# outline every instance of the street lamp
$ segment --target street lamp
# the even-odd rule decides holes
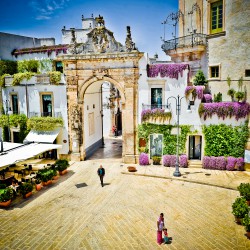
[[[180,171],[179,170],[179,119],[181,108],[181,100],[185,97],[181,97],[181,99],[179,95],[178,94],[177,98],[173,96],[172,96],[167,99],[167,109],[169,109],[170,105],[168,102],[168,100],[172,98],[175,99],[176,103],[176,107],[177,121],[177,139],[176,152],[176,156],[175,171],[173,175],[176,177],[180,177],[181,175]],[[192,112],[189,103],[188,107],[187,112],[190,113]]]
[[[7,117],[8,131],[8,141],[11,142],[11,134],[9,120],[9,115],[13,114],[12,113],[10,105],[10,101],[9,100],[5,100],[6,110]]]

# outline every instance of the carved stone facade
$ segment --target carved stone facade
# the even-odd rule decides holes
[[[84,160],[86,156],[85,145],[84,118],[84,95],[88,87],[95,82],[111,82],[119,91],[121,96],[122,106],[123,147],[122,158],[125,163],[136,163],[136,142],[137,114],[138,83],[139,73],[139,69],[138,64],[140,59],[143,55],[143,53],[135,51],[136,52],[121,52],[118,54],[109,53],[105,54],[79,55],[66,55],[61,58],[64,64],[64,72],[66,76],[67,84],[68,109],[69,125],[69,138],[71,155],[76,159],[75,155],[79,154],[79,160]]]

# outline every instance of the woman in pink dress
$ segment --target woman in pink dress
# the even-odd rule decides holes
[[[165,214],[161,213],[159,218],[157,222],[157,243],[160,244],[163,242],[162,239],[162,233],[164,226],[164,215]]]

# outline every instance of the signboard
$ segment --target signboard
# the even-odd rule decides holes
[[[244,161],[246,163],[250,163],[250,150],[245,150]]]
[[[161,134],[151,134],[150,137],[150,158],[152,158],[154,156],[162,156],[163,144],[163,135]]]

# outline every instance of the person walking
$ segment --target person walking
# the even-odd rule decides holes
[[[157,242],[158,244],[162,244],[163,240],[162,239],[162,232],[164,228],[165,224],[164,226],[164,215],[165,214],[161,213],[159,219],[157,221]]]
[[[100,177],[101,184],[102,188],[104,186],[103,183],[103,179],[105,175],[105,170],[101,164],[97,171],[98,176]]]

